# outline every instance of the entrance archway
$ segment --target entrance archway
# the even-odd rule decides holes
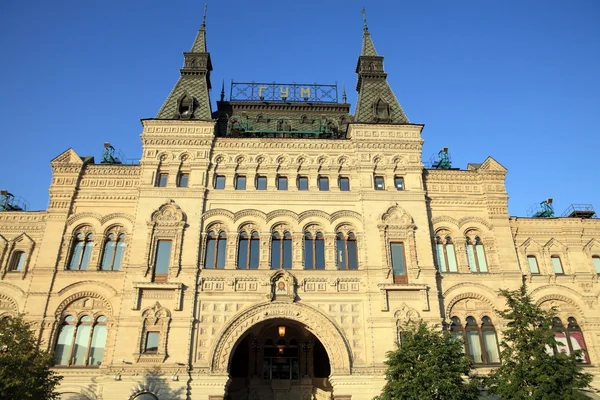
[[[302,400],[313,399],[318,392],[320,398],[331,397],[332,388],[328,381],[331,371],[329,357],[322,343],[304,325],[292,320],[282,318],[269,320],[255,325],[244,334],[233,352],[229,366],[230,383],[228,389],[228,400],[272,400],[282,398],[293,400]]]
[[[318,375],[322,375],[326,372],[336,376],[350,375],[351,359],[350,347],[342,331],[333,320],[314,307],[302,303],[292,302],[275,301],[255,305],[236,314],[217,336],[217,340],[210,355],[211,365],[211,375],[230,376],[230,372],[234,372],[235,376],[245,374],[256,381],[263,378],[255,377],[252,341],[262,330],[283,325],[298,333],[302,340],[313,340],[312,357],[316,351],[317,355],[322,360],[325,354],[329,360],[329,371],[316,370]],[[303,366],[306,370],[306,365],[301,363],[303,342],[296,338],[296,345],[286,341],[285,346],[299,346],[298,361],[299,376],[301,381],[305,371],[299,371]],[[245,353],[250,360],[245,370],[240,366],[233,365],[234,355],[239,347],[240,351],[236,358],[244,358]],[[295,380],[291,379],[286,380],[276,379],[269,382],[272,386],[283,385],[282,391]],[[326,386],[328,382],[312,382],[315,378],[309,359],[309,385]],[[226,392],[233,393],[235,385],[231,378]],[[299,399],[305,400],[313,398],[305,391]],[[274,399],[282,398],[290,399],[280,392]],[[256,393],[250,400],[263,400]],[[273,346],[279,351],[277,343],[273,341]],[[264,367],[264,362],[259,371],[262,375]],[[260,359],[256,358],[257,370]],[[293,369],[293,359],[289,365]],[[247,396],[253,396],[251,392]]]

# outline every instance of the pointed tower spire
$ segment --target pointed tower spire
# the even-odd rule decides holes
[[[222,82],[222,88],[220,96],[220,101],[224,101],[225,99],[225,92],[224,79]]]
[[[211,58],[206,46],[206,14],[207,6],[205,3],[203,19],[201,26],[195,39],[190,52],[184,53],[184,65],[180,72],[180,77],[155,118],[160,119],[175,119],[208,120],[212,120],[212,113],[209,92],[211,88],[210,75],[212,68]]]
[[[378,55],[373,44],[368,28],[366,20],[366,13],[363,7],[362,13],[364,22],[362,48],[356,69],[358,76],[358,80],[356,89],[358,93],[357,103],[355,113],[354,121],[366,123],[409,123],[408,119],[405,114],[387,82],[387,75],[384,71],[383,62],[383,57]]]
[[[347,104],[347,97],[345,85],[344,83],[343,87],[342,96],[342,100],[343,104]]]

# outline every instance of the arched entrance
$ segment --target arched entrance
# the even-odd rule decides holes
[[[327,399],[330,392],[319,392],[327,389],[329,383],[326,378],[318,378],[327,373],[337,377],[350,375],[351,357],[350,347],[342,331],[333,320],[316,308],[299,302],[272,301],[255,305],[243,310],[231,319],[219,334],[210,356],[211,362],[210,371],[212,376],[227,377],[225,389],[228,398],[234,400],[266,400],[291,399],[306,400],[313,399],[315,390],[321,399]],[[259,391],[238,390],[243,379],[254,384],[269,385],[271,392],[265,391],[264,398]],[[286,326],[286,336],[293,333],[294,337],[289,336],[285,343],[278,344],[279,326]],[[279,358],[279,346],[283,346],[284,357],[288,360],[272,360]],[[301,385],[303,390],[300,394],[297,390],[291,391],[292,385]],[[289,379],[272,379],[283,375],[289,370]],[[307,340],[310,341],[308,354],[304,354]],[[316,371],[314,367],[315,355],[319,365]],[[329,359],[329,369],[321,361]],[[294,369],[297,370],[298,379],[294,379]],[[265,379],[266,369],[269,379]],[[231,373],[238,378],[232,379]],[[297,352],[297,359],[292,355]],[[307,358],[308,364],[302,363]],[[257,337],[260,342],[254,342]],[[266,358],[269,363],[265,365]],[[256,350],[257,356],[253,357]]]
[[[321,341],[300,322],[284,318],[278,318],[265,321],[251,327],[241,338],[232,354],[228,370],[230,378],[227,400],[271,400],[284,399],[295,400],[323,399],[331,397],[332,388],[328,378],[331,372],[329,357]]]

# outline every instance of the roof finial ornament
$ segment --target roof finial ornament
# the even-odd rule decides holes
[[[365,8],[363,7],[361,11],[361,12],[363,15],[364,31],[368,31],[367,21],[366,12]]]
[[[205,28],[206,24],[207,5],[207,3],[205,3],[204,7],[204,11],[202,24],[201,27],[204,28]]]
[[[222,85],[222,89],[220,95],[220,101],[224,101],[225,97],[225,89],[224,84],[224,80],[223,78]]]
[[[347,104],[347,97],[346,93],[345,84],[343,84],[342,99],[343,104]]]

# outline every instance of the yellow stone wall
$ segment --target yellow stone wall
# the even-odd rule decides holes
[[[38,333],[42,348],[52,348],[64,313],[107,315],[108,337],[103,363],[95,368],[56,367],[65,378],[59,390],[100,399],[126,399],[145,390],[158,394],[159,398],[216,398],[223,395],[228,380],[227,365],[236,342],[252,325],[274,318],[286,318],[304,325],[322,341],[331,359],[333,395],[338,398],[371,399],[384,385],[384,353],[394,348],[398,323],[419,318],[438,324],[452,316],[490,316],[500,335],[503,323],[494,311],[505,307],[497,291],[502,288],[516,289],[525,277],[537,302],[558,308],[562,321],[574,316],[583,330],[592,364],[585,369],[595,375],[595,386],[600,388],[600,316],[598,309],[600,286],[590,257],[600,254],[600,220],[566,218],[538,219],[508,217],[504,167],[491,158],[466,170],[425,170],[421,161],[421,125],[350,124],[347,140],[214,138],[212,122],[143,120],[143,154],[139,165],[89,164],[70,149],[51,162],[53,173],[48,210],[42,212],[0,212],[0,315],[24,313]],[[270,232],[280,227],[293,234],[293,269],[282,272],[269,269]],[[236,270],[237,234],[243,230],[260,232],[261,259],[258,270]],[[326,242],[326,270],[303,270],[302,238],[305,230],[321,230]],[[100,271],[104,236],[115,228],[126,235],[126,251],[120,271]],[[357,234],[359,270],[337,270],[334,251],[336,232]],[[74,232],[82,229],[94,235],[90,267],[84,271],[67,270]],[[225,269],[203,269],[207,234],[211,230],[226,231],[228,239]],[[456,246],[458,273],[437,273],[434,236],[451,236]],[[171,239],[173,246],[167,282],[151,282],[156,240]],[[472,273],[468,268],[464,237],[478,235],[486,248],[488,273]],[[391,273],[389,243],[397,241],[405,244],[408,284],[395,284]],[[162,332],[158,355],[141,354],[143,325]],[[294,299],[281,299],[273,293],[273,279],[287,279],[294,287]],[[8,271],[11,254],[20,248],[28,254],[22,271]],[[526,257],[533,254],[538,258],[541,274],[533,275],[528,272]],[[550,256],[560,254],[566,274],[554,274]],[[233,187],[236,173],[247,176],[247,190],[237,192]],[[254,190],[253,183],[257,173],[268,178],[268,190]],[[189,187],[177,188],[175,178],[179,172],[190,173]],[[309,177],[309,191],[297,191],[295,183],[298,175]],[[213,190],[214,175],[226,175],[225,190]],[[338,176],[350,177],[350,192],[337,189]],[[276,177],[288,176],[289,190],[276,191]],[[330,191],[318,191],[317,177],[329,176]],[[373,176],[385,177],[386,190],[373,189]],[[167,187],[155,187],[158,173],[169,173]],[[403,176],[406,190],[395,190],[394,176]]]

